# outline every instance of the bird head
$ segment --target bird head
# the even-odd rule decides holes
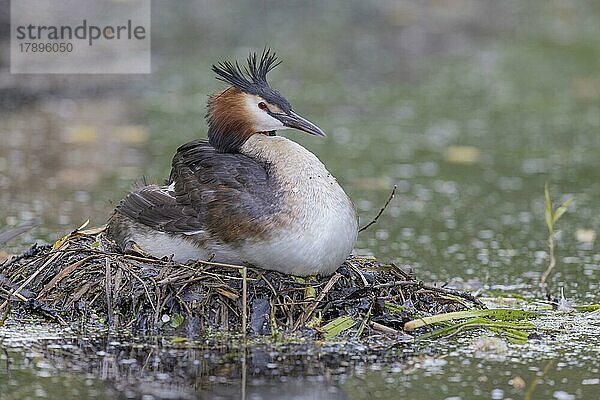
[[[225,90],[209,97],[207,119],[209,128],[208,133],[209,141],[213,147],[222,152],[237,152],[247,139],[253,135],[260,134],[275,136],[277,130],[292,128],[297,129],[316,136],[325,136],[324,132],[315,125],[295,112],[289,102],[278,92],[270,87],[266,79],[267,73],[280,64],[273,52],[265,48],[259,59],[255,53],[251,53],[247,60],[247,65],[242,69],[238,63],[222,62],[212,67],[218,79],[232,85]]]

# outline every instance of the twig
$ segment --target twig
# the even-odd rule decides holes
[[[394,185],[392,190],[386,202],[382,208],[380,209],[378,213],[372,221],[358,230],[359,233],[367,229],[371,226],[376,223],[381,215],[385,210],[393,198],[394,198],[397,187],[397,185]]]
[[[382,324],[375,322],[371,322],[370,325],[373,329],[384,333],[398,335],[402,333],[401,331],[392,328]]]
[[[337,282],[342,276],[342,275],[336,272],[330,279],[325,286],[317,298],[307,312],[304,313],[297,321],[292,331],[293,333],[300,328],[300,326],[304,324],[317,308],[319,304],[325,296]]]
[[[487,308],[484,303],[479,300],[469,293],[465,292],[462,292],[458,290],[447,288],[443,288],[430,285],[424,284],[420,281],[420,286],[425,289],[436,292],[452,295],[458,297],[463,298],[483,308]]]
[[[49,283],[45,285],[41,292],[36,296],[36,299],[41,299],[41,297],[51,289],[63,279],[70,274],[75,270],[86,263],[86,262],[95,257],[95,255],[91,255],[62,269]]]
[[[245,265],[242,269],[242,279],[243,277],[242,284],[242,335],[245,339],[246,334],[247,320],[247,268]]]
[[[112,330],[114,328],[113,319],[112,290],[111,289],[111,273],[110,262],[107,257],[105,260],[105,283],[106,299],[108,323],[109,330]]]
[[[11,294],[11,293],[10,289],[14,290],[16,287],[16,285],[14,285],[5,278],[4,275],[0,274],[0,286],[0,290],[8,295],[8,299],[12,294],[20,300],[24,302],[28,301],[30,299],[27,297],[31,297],[34,295],[27,290],[22,289],[22,290],[25,294],[21,293],[17,293]],[[1,285],[6,285],[9,289],[6,289],[3,287]]]
[[[8,299],[3,302],[0,306],[0,311],[4,309],[7,305],[9,303],[10,297],[15,295],[28,285],[38,275],[49,265],[57,259],[63,253],[56,253],[50,257],[28,278],[15,290],[11,294]]]
[[[360,277],[363,284],[363,287],[365,287],[369,286],[369,284],[367,280],[359,268],[357,267],[350,261],[348,264],[353,271]]]
[[[166,264],[170,264],[174,266],[189,267],[187,268],[191,267],[188,265],[171,261],[166,261],[156,258],[144,257],[128,254],[112,253],[108,253],[104,252],[104,254],[112,254],[126,258],[144,262]],[[239,270],[246,268],[245,266],[225,263],[213,262],[209,260],[197,260],[196,263],[201,264],[220,267],[233,268]]]
[[[208,261],[198,260],[198,263],[214,266],[232,268],[234,268],[239,270],[247,268],[246,266],[240,265],[231,264]]]
[[[391,287],[398,286],[417,286],[420,288],[428,290],[445,294],[451,295],[465,299],[483,308],[486,308],[484,304],[480,300],[476,298],[472,295],[468,293],[459,291],[454,289],[438,287],[426,284],[420,281],[395,281],[372,286],[374,289],[378,289]]]
[[[404,278],[407,280],[412,280],[413,278],[412,273],[406,271],[399,266],[394,263],[390,263],[390,264],[394,269],[397,272]],[[410,269],[408,270],[412,271],[412,269]]]
[[[212,273],[207,271],[202,271],[203,275],[205,275],[205,276],[196,278],[194,279],[198,280],[198,278],[203,278],[206,276],[212,276],[210,277],[216,278],[220,280],[220,282],[224,283],[222,279],[233,280],[243,280],[243,278],[242,277],[238,277],[226,275],[224,275],[216,273]],[[255,281],[259,279],[254,278],[246,278],[246,280],[251,281]]]
[[[158,312],[152,301],[150,294],[146,285],[144,281],[134,272],[126,265],[123,265],[119,264],[119,267],[123,268],[124,267],[126,268],[128,273],[141,283],[143,287],[149,303],[154,312]]]
[[[278,293],[277,291],[269,280],[265,277],[264,273],[261,273],[260,278],[258,279],[262,279],[267,285],[271,290],[274,296],[273,298],[275,299],[278,295]]]
[[[424,286],[423,282],[417,281],[393,281],[385,283],[381,284],[375,285],[372,287],[375,289],[388,288],[398,286]]]
[[[15,255],[4,260],[0,265],[0,269],[6,269],[10,266],[16,262],[21,260],[21,259],[33,257],[43,250],[51,248],[51,245],[46,245],[38,246],[37,244],[33,244],[28,250],[23,253],[19,255]]]
[[[177,292],[174,296],[178,301],[181,306],[185,309],[185,311],[189,318],[193,315],[192,311],[186,302],[181,298],[180,293],[181,292]]]

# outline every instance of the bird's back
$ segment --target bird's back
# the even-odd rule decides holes
[[[183,145],[178,149],[173,159],[171,171],[166,186],[148,185],[141,186],[128,195],[116,208],[115,213],[123,215],[135,222],[157,231],[167,233],[180,234],[201,239],[219,241],[233,245],[250,237],[263,236],[266,232],[265,220],[277,211],[277,202],[270,194],[272,185],[265,169],[260,163],[244,155],[219,153],[206,140],[194,140]]]

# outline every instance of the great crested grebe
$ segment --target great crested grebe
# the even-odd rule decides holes
[[[280,129],[295,128],[316,136],[326,136],[322,130],[293,111],[290,103],[267,83],[266,74],[281,63],[269,49],[264,50],[259,60],[252,52],[243,71],[237,63],[223,62],[212,67],[218,79],[232,85],[225,90],[208,97],[208,140],[198,139],[182,145],[175,154],[169,178],[165,187],[152,184],[138,187],[120,202],[109,220],[107,232],[123,251],[130,250],[134,244],[156,257],[172,256],[175,261],[204,260],[237,264],[248,264],[293,275],[332,274],[352,252],[357,237],[358,218],[353,204],[336,180],[314,154],[295,142],[275,134]]]

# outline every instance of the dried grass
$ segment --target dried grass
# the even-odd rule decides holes
[[[298,333],[303,336],[313,337],[324,333],[324,326],[339,317],[350,316],[356,323],[348,333],[364,337],[376,332],[392,335],[400,334],[404,323],[416,317],[468,309],[480,303],[467,293],[426,285],[395,265],[382,263],[372,258],[350,257],[332,277],[300,278],[262,269],[209,262],[198,262],[186,265],[141,255],[125,255],[118,252],[112,242],[104,237],[102,228],[85,231],[76,231],[51,246],[33,247],[22,255],[11,258],[0,265],[0,315],[7,306],[21,304],[62,323],[105,324],[111,329],[128,329],[137,333],[169,331],[191,335],[200,335],[207,332],[226,331],[259,334]]]

